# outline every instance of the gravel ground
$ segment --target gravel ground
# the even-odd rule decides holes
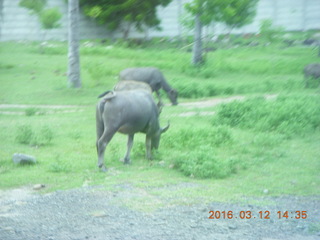
[[[244,239],[249,240],[261,239],[265,240],[278,239],[289,239],[295,240],[302,239],[311,240],[320,239],[320,196],[306,197],[285,196],[281,197],[244,198],[241,204],[212,202],[214,203],[184,206],[174,205],[162,207],[150,212],[145,212],[126,207],[121,200],[125,197],[128,202],[131,196],[137,197],[135,189],[129,185],[118,190],[107,190],[102,187],[84,187],[72,190],[60,191],[44,194],[39,194],[31,188],[23,188],[7,191],[0,191],[0,240],[83,240],[88,239],[103,240],[107,239],[168,240],[202,239],[233,240]],[[295,219],[294,211],[307,211],[307,219]],[[240,211],[251,211],[251,219],[240,219]],[[210,211],[220,211],[220,219],[209,219]],[[289,211],[289,218],[278,219],[278,211]],[[232,211],[233,215],[231,220],[224,216],[223,211]],[[260,210],[264,218],[270,211],[269,219],[260,219]],[[249,216],[247,212],[245,216]]]

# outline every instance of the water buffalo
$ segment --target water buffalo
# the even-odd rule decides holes
[[[162,103],[159,91],[162,88],[167,94],[173,106],[178,104],[177,100],[178,94],[178,92],[174,89],[172,89],[170,85],[167,82],[160,70],[156,68],[152,67],[142,67],[140,68],[128,68],[121,71],[119,75],[119,80],[132,80],[139,81],[147,83],[151,86],[153,92],[154,91],[155,91],[157,95],[159,100],[159,104],[162,105]]]
[[[314,64],[309,64],[304,67],[304,75],[306,87],[307,88],[309,87],[309,83],[311,78],[318,79],[320,79],[320,63],[312,63]]]
[[[116,132],[119,132],[128,135],[127,150],[124,160],[125,164],[130,163],[130,152],[133,144],[134,134],[138,132],[142,132],[146,134],[146,157],[151,160],[152,156],[151,151],[154,147],[156,150],[159,146],[161,133],[163,133],[169,128],[169,124],[164,128],[160,128],[159,121],[159,116],[157,107],[153,99],[151,94],[143,90],[135,90],[131,91],[120,91],[116,92],[112,91],[103,94],[103,98],[98,103],[96,109],[96,116],[97,138],[96,144],[98,156],[98,167],[105,171],[107,170],[104,164],[104,154],[106,147]]]
[[[116,91],[138,90],[143,90],[148,92],[151,94],[152,94],[152,90],[149,84],[142,82],[131,80],[122,80],[124,81],[120,81],[114,86],[113,90]],[[162,105],[160,104],[158,104],[158,108],[159,114],[161,113],[162,109]],[[99,94],[99,98],[110,92],[111,91],[108,91],[104,93],[100,95]]]

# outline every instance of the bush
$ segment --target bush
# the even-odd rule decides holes
[[[58,24],[58,21],[61,19],[62,15],[58,9],[59,8],[49,8],[51,9],[46,9],[42,11],[39,15],[39,18],[43,29],[52,29],[60,27],[60,24]]]
[[[293,96],[289,97],[279,97],[274,101],[261,98],[256,98],[243,101],[235,101],[231,103],[221,105],[217,112],[217,113],[213,120],[213,125],[225,124],[234,127],[238,127],[248,129],[252,129],[263,132],[269,132],[271,131],[282,134],[288,137],[292,137],[294,135],[299,135],[301,136],[312,131],[319,130],[320,124],[320,117],[319,96]]]
[[[269,42],[274,42],[280,40],[281,37],[284,33],[284,28],[282,27],[277,27],[273,26],[273,23],[271,19],[264,19],[266,20],[262,20],[260,26],[260,34],[262,38]]]
[[[185,175],[200,178],[223,178],[228,176],[235,171],[237,162],[232,159],[218,159],[216,151],[217,148],[229,145],[233,143],[233,136],[229,126],[218,126],[216,127],[206,128],[202,127],[185,130],[185,128],[173,133],[166,137],[165,147],[169,148],[170,147],[180,152],[173,160],[174,165],[177,170],[182,172]]]
[[[37,110],[39,109],[35,108],[30,107],[32,108],[27,108],[25,111],[26,116],[32,116],[37,115],[35,114],[39,111]]]
[[[18,128],[16,136],[16,141],[21,144],[31,145],[38,146],[42,146],[49,145],[52,141],[54,136],[53,132],[48,126],[44,126],[40,128],[38,132],[34,131],[30,125],[25,125],[18,127]]]
[[[69,164],[65,161],[61,160],[61,159],[60,155],[56,155],[55,159],[49,166],[48,172],[59,173],[69,173],[71,170],[71,165]]]
[[[228,126],[217,126],[208,128],[202,127],[198,127],[186,129],[181,129],[177,132],[171,133],[170,136],[166,137],[166,143],[170,147],[177,149],[184,149],[186,148],[192,150],[198,151],[197,149],[205,145],[212,148],[230,144],[233,142],[233,136],[231,131]]]
[[[199,178],[224,178],[228,176],[236,171],[238,162],[233,159],[218,159],[214,156],[216,155],[212,147],[204,145],[197,149],[197,151],[194,150],[179,156],[174,163],[176,168],[180,171],[187,176]]]
[[[53,133],[51,129],[47,126],[43,126],[40,130],[41,131],[37,134],[35,136],[33,144],[36,145],[43,146],[48,145],[52,142],[53,138]]]
[[[16,141],[21,144],[30,144],[34,137],[34,133],[31,127],[32,126],[26,125],[22,125],[24,126],[19,126],[17,132],[16,137]]]
[[[228,95],[236,93],[234,87],[230,87],[228,86],[222,87],[218,86],[211,81],[199,82],[193,81],[195,82],[184,82],[180,81],[182,82],[177,82],[175,85],[176,88],[179,89],[179,97],[186,98],[196,98],[211,97],[221,95]]]
[[[262,106],[266,101],[262,98],[255,98],[244,101],[237,100],[230,103],[220,105],[216,117],[214,117],[213,123],[218,125],[225,124],[233,127],[236,126],[240,126],[244,127],[246,126],[251,127],[257,119],[263,118],[268,114]]]

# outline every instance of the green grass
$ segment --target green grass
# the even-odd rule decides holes
[[[0,44],[0,104],[27,104],[31,107],[19,109],[12,106],[0,110],[19,113],[11,115],[0,114],[0,189],[4,189],[40,183],[47,185],[46,191],[74,188],[84,185],[102,185],[108,190],[119,190],[118,186],[128,184],[139,193],[133,200],[124,200],[123,204],[139,209],[143,201],[148,211],[164,205],[201,203],[216,201],[238,200],[244,196],[261,196],[266,188],[270,195],[310,195],[319,194],[320,148],[319,119],[319,93],[317,89],[304,89],[302,70],[305,64],[318,61],[315,51],[310,48],[296,46],[287,49],[279,45],[222,49],[207,54],[207,63],[198,69],[189,65],[191,54],[183,49],[168,47],[158,50],[156,46],[128,48],[122,45],[110,46],[96,42],[94,47],[81,47],[81,73],[83,89],[68,89],[66,77],[67,53],[66,43],[54,42],[40,54],[38,43],[22,43],[6,42]],[[159,151],[155,153],[155,160],[149,162],[144,157],[144,134],[136,135],[132,155],[132,165],[126,167],[118,160],[124,156],[126,148],[126,136],[117,134],[108,146],[105,159],[109,173],[98,172],[95,145],[95,104],[100,93],[111,88],[117,81],[117,75],[120,70],[133,66],[155,66],[161,69],[172,86],[179,90],[181,102],[216,96],[225,97],[243,94],[248,98],[274,93],[279,94],[278,100],[267,101],[256,98],[240,103],[230,103],[222,107],[188,108],[181,105],[165,107],[160,117],[162,126],[170,119],[171,127],[162,137]],[[17,166],[11,160],[13,153],[25,153],[36,157],[37,164],[30,166]],[[69,108],[49,109],[34,105],[74,105]],[[214,116],[201,116],[200,111],[217,112]],[[200,114],[184,117],[180,115],[192,111]]]

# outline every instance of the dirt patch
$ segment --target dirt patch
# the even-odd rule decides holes
[[[246,97],[242,96],[231,96],[233,97],[221,98],[215,98],[204,100],[189,102],[180,103],[179,105],[184,107],[187,109],[200,109],[199,111],[188,111],[188,110],[175,116],[184,117],[197,116],[195,115],[202,116],[211,116],[215,114],[215,112],[213,111],[205,111],[201,110],[201,109],[211,107],[213,107],[223,103],[228,103],[234,101],[242,101],[246,99]],[[270,95],[264,95],[263,97],[268,100],[276,99],[278,95],[276,94],[272,94],[274,95],[268,94]]]
[[[75,239],[79,240],[90,239],[104,240],[109,239],[137,239],[141,240],[158,239],[174,239],[178,240],[193,239],[201,240],[214,239],[239,239],[254,240],[259,239],[263,240],[288,239],[296,240],[300,239],[313,240],[320,239],[320,196],[306,197],[289,196],[256,198],[243,198],[241,203],[228,203],[214,202],[207,204],[196,204],[164,205],[151,211],[140,211],[127,206],[123,203],[138,197],[145,198],[147,194],[151,204],[164,201],[164,199],[158,199],[157,195],[148,196],[147,189],[138,189],[130,184],[123,185],[115,186],[113,190],[105,190],[102,186],[86,187],[65,191],[58,191],[47,194],[39,194],[25,188],[0,192],[0,239],[5,240],[51,239],[68,240]],[[304,219],[295,219],[294,211],[307,211],[308,217]],[[289,211],[289,217],[280,219],[276,216],[278,211]],[[212,211],[220,211],[220,217],[215,219],[209,219]],[[223,217],[223,211],[232,212],[233,218]],[[173,191],[181,185],[165,186]],[[240,218],[241,211],[246,213],[244,219]],[[266,211],[270,212],[269,218],[265,219]],[[249,211],[253,217],[247,219]],[[262,210],[262,219],[258,214]],[[193,187],[187,184],[183,187]]]
[[[35,109],[35,114],[39,115],[44,114],[68,113],[79,112],[83,111],[85,106],[67,105],[36,105],[14,104],[0,104],[0,114],[7,115],[26,115],[26,109]],[[200,109],[208,107],[212,107],[218,105],[222,103],[226,103],[231,102],[237,100],[241,101],[247,98],[243,96],[231,96],[233,97],[221,98],[215,98],[204,100],[188,102],[180,103],[179,105],[184,107],[187,109],[192,109],[196,108]],[[212,111],[198,111],[200,112],[192,111],[187,111],[177,116],[184,117],[197,115],[204,116],[213,115],[216,113]],[[275,99],[278,95],[263,95],[267,99]]]
[[[69,105],[33,105],[13,104],[0,104],[0,114],[7,115],[26,115],[26,110],[29,109],[33,109],[34,111],[34,115],[52,114],[61,113],[67,113],[80,112],[84,110],[83,108],[85,107],[81,106]]]

